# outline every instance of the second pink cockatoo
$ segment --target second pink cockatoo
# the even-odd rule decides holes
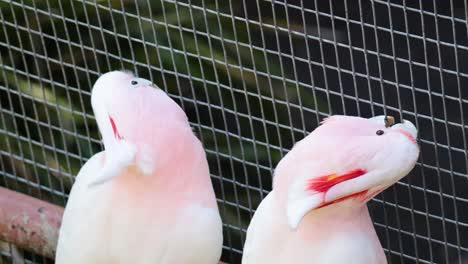
[[[289,153],[281,160],[276,169],[272,190],[260,204],[248,228],[242,264],[264,264],[287,263],[301,264],[310,263],[318,264],[369,263],[375,264],[386,263],[385,255],[376,233],[366,205],[367,201],[409,173],[416,163],[419,153],[419,148],[416,141],[417,131],[412,123],[405,120],[401,123],[395,124],[383,116],[368,119],[346,116],[332,116],[303,140],[297,143]]]
[[[93,156],[81,169],[72,188],[65,210],[59,238],[56,256],[56,264],[85,264],[127,263],[150,264],[198,263],[209,264],[218,263],[222,248],[222,224],[209,174],[208,164],[204,150],[200,142],[193,133],[184,112],[170,97],[147,80],[135,77],[130,73],[117,71],[103,74],[95,84],[92,91],[92,105],[106,150]]]

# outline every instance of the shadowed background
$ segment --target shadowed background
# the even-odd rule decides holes
[[[468,6],[460,1],[366,1],[299,1],[157,0],[44,1],[22,0],[0,0],[0,186],[59,205],[64,206],[75,176],[87,159],[103,148],[90,104],[90,89],[99,75],[111,70],[127,69],[139,76],[151,80],[168,93],[186,112],[196,133],[205,147],[224,225],[224,243],[223,260],[230,263],[240,263],[245,232],[255,209],[271,188],[273,169],[285,153],[330,114],[343,114],[369,117],[385,113],[414,122],[419,129],[421,152],[419,162],[410,175],[372,200],[369,205],[377,231],[390,263],[466,263],[468,256],[468,161],[467,153],[468,79],[468,37],[467,32]],[[52,263],[52,261],[0,242],[0,262],[11,263],[14,254],[27,263]]]

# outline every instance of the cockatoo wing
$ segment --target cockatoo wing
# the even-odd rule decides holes
[[[242,262],[242,264],[271,263],[278,263],[277,259],[273,262],[272,261],[276,256],[276,241],[281,241],[282,236],[277,232],[281,229],[278,226],[278,221],[281,217],[276,218],[274,214],[279,214],[283,212],[276,212],[274,209],[274,191],[272,191],[263,199],[256,211],[251,221],[247,231],[247,235],[244,247]]]
[[[172,220],[168,220],[168,209],[160,205],[169,201],[157,202],[153,201],[143,205],[134,206],[125,199],[126,193],[115,194],[112,184],[103,184],[90,187],[89,183],[93,181],[93,177],[103,169],[103,152],[92,157],[81,169],[72,188],[62,222],[56,257],[56,264],[107,263],[117,264],[132,263],[150,264],[157,263],[161,264],[184,263],[202,263],[213,264],[218,263],[222,248],[222,225],[220,216],[216,208],[208,208],[193,202],[180,209]]]
[[[80,241],[74,241],[75,235],[81,233],[85,236],[87,227],[80,222],[84,222],[84,218],[93,217],[90,215],[78,215],[77,212],[83,212],[98,213],[100,210],[88,210],[90,209],[85,207],[93,203],[93,199],[97,197],[89,193],[89,189],[87,183],[91,181],[92,177],[98,173],[103,168],[103,164],[102,160],[104,152],[101,152],[91,157],[83,166],[77,176],[74,184],[72,187],[66,209],[63,216],[58,243],[56,258],[56,263],[69,263],[70,259],[74,259],[84,252],[84,248],[88,245],[93,244],[93,240],[97,238],[94,236],[88,237]]]

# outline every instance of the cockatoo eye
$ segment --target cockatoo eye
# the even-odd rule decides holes
[[[153,83],[151,81],[141,78],[136,78],[136,77],[132,79],[130,83],[132,87],[136,88],[137,87],[153,86]]]
[[[382,130],[378,130],[377,129],[376,134],[379,136],[384,134],[384,131]]]

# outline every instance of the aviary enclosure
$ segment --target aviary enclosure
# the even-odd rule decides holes
[[[100,151],[102,147],[90,103],[90,89],[99,75],[111,70],[126,69],[152,81],[170,94],[185,110],[196,134],[204,144],[224,226],[224,248],[222,260],[228,263],[240,263],[246,228],[258,204],[271,188],[274,167],[289,149],[317,126],[322,119],[332,114],[356,115],[366,117],[387,114],[412,121],[419,129],[421,153],[418,163],[410,175],[372,200],[368,205],[377,231],[390,263],[468,263],[468,158],[467,154],[468,102],[468,6],[467,1],[406,0],[308,0],[259,0],[255,1],[207,0],[98,0],[94,1],[54,0],[0,0],[0,186],[61,206],[65,204],[76,173],[89,157]],[[51,259],[23,250],[5,242],[0,242],[0,263],[12,263],[15,258],[27,263],[53,263]]]

